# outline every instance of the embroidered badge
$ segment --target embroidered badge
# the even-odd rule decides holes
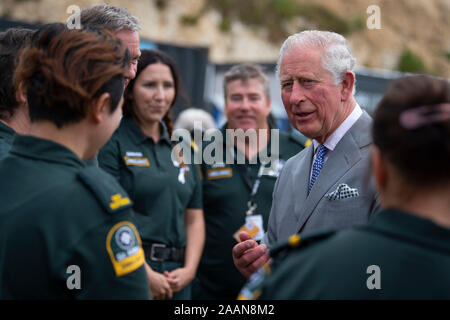
[[[142,152],[135,152],[127,151],[126,154],[126,156],[131,157],[143,157],[143,156]]]
[[[217,179],[226,178],[232,177],[232,169],[230,168],[216,168],[214,169],[209,169],[206,171],[207,179],[209,180],[213,180]]]
[[[115,194],[111,196],[111,202],[109,205],[112,210],[115,210],[123,206],[130,204],[130,199],[127,197],[123,198],[121,194]]]
[[[125,164],[128,166],[135,166],[146,167],[150,166],[150,164],[148,158],[142,157],[136,157],[124,156]]]
[[[117,276],[121,276],[129,273],[137,269],[143,265],[145,260],[144,253],[141,244],[141,239],[134,225],[129,222],[125,221],[115,224],[108,233],[106,241],[106,248]]]

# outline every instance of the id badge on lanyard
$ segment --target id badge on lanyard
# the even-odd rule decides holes
[[[246,212],[245,224],[235,232],[234,237],[240,243],[239,233],[243,231],[247,232],[255,241],[261,241],[264,235],[263,218],[261,214],[257,214],[257,203],[253,200],[259,188],[260,181],[265,165],[261,164],[258,174],[257,178],[253,186],[251,196],[250,194],[250,199],[247,203],[248,208]]]

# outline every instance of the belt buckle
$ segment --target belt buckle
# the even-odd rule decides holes
[[[152,244],[150,251],[150,260],[155,261],[164,261],[164,259],[162,258],[156,258],[154,255],[155,251],[153,250],[156,248],[164,248],[167,246],[164,244],[159,244],[155,243],[157,244]]]

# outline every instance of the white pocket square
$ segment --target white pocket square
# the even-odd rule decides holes
[[[325,195],[325,197],[329,199],[329,200],[346,199],[344,198],[358,197],[359,195],[357,188],[350,188],[347,184],[343,183],[339,184],[336,190],[332,192]]]

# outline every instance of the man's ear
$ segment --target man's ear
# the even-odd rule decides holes
[[[374,145],[372,145],[371,152],[371,157],[372,171],[379,191],[385,189],[388,179],[388,174],[387,165],[381,155],[380,151],[378,147]]]
[[[15,93],[15,97],[18,105],[27,105],[27,101],[26,94],[25,90],[23,86],[23,83],[20,83]]]
[[[98,98],[94,100],[91,110],[92,119],[93,119],[95,123],[101,123],[105,118],[107,116],[110,114],[110,94],[108,93],[102,93]]]
[[[346,101],[351,97],[353,89],[355,82],[355,77],[354,73],[348,70],[347,70],[344,77],[342,83],[341,81],[342,86],[341,95],[341,101]]]

